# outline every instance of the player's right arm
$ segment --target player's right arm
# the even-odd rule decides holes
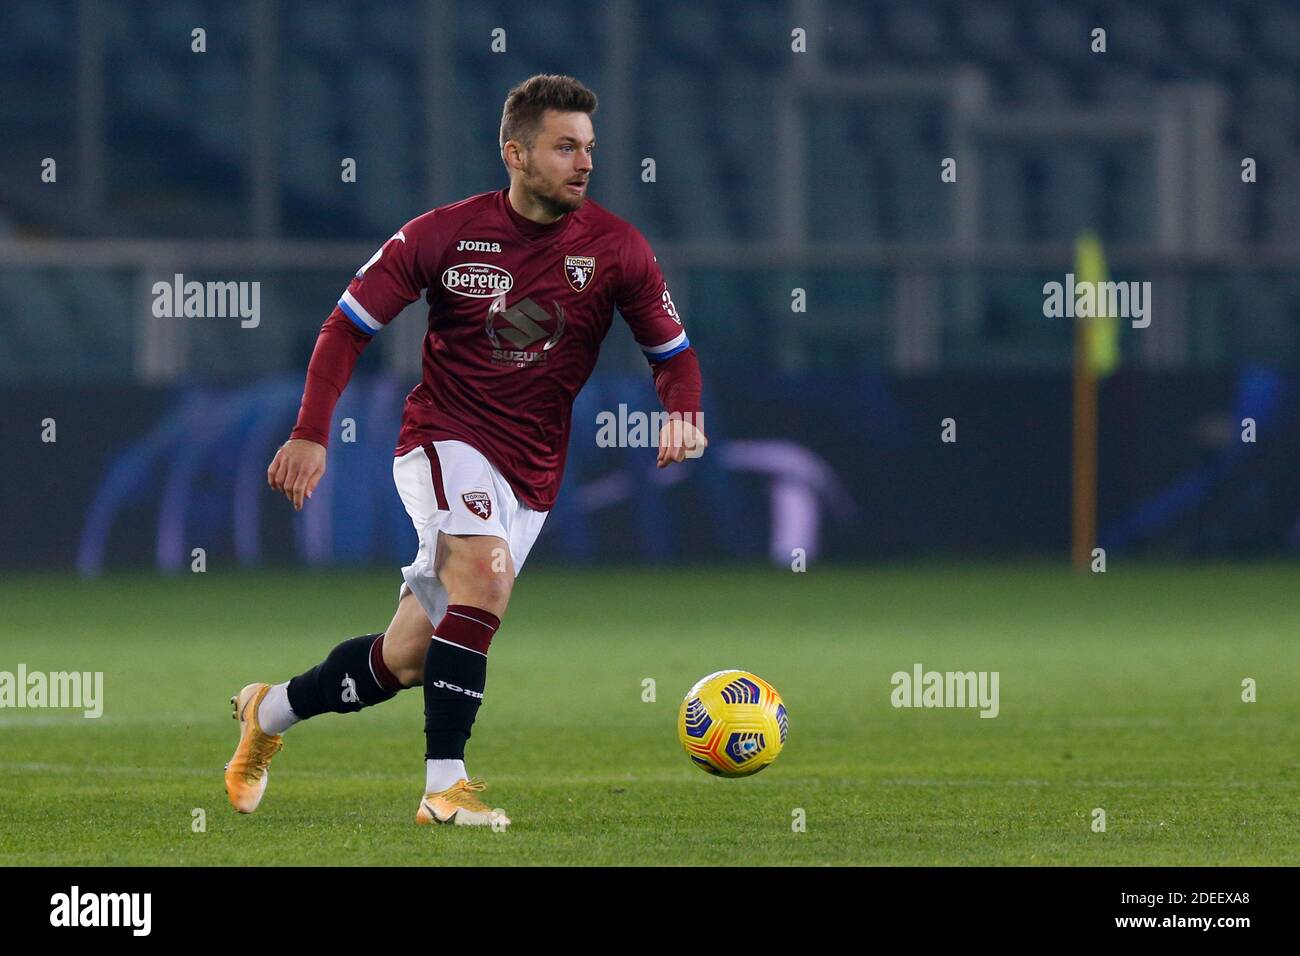
[[[427,286],[420,249],[434,223],[432,211],[406,224],[358,271],[322,327],[309,364],[300,411],[289,440],[277,452],[267,471],[269,487],[284,493],[298,511],[316,488],[326,471],[326,451],[333,412],[360,355],[375,333],[386,325]]]

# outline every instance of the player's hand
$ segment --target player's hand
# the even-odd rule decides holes
[[[660,432],[657,462],[657,468],[663,468],[674,462],[681,462],[689,458],[699,458],[703,454],[708,442],[703,432],[691,422],[676,416],[668,421]]]
[[[268,469],[267,477],[270,487],[285,494],[297,511],[301,509],[306,498],[310,497],[326,471],[326,450],[324,446],[306,439],[291,439],[280,447]]]

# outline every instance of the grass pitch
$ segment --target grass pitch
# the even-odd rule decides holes
[[[386,626],[399,582],[395,573],[209,573],[166,579],[140,573],[84,583],[62,576],[8,575],[0,584],[0,671],[104,671],[105,716],[89,721],[70,711],[0,709],[0,864],[112,864],[452,864],[1300,864],[1300,598],[1296,566],[1113,567],[1107,574],[1077,578],[1057,566],[812,567],[803,574],[764,568],[610,571],[527,569],[493,647],[486,698],[470,743],[468,768],[490,782],[485,798],[516,821],[509,831],[413,826],[423,782],[422,698],[418,689],[357,715],[325,715],[288,731],[260,811],[241,817],[225,801],[221,771],[237,740],[227,698],[249,680],[281,681],[315,663],[339,640]],[[753,778],[721,781],[694,769],[675,741],[675,719],[682,695],[698,677],[726,666],[754,670],[781,690],[790,712],[790,739],[775,765]],[[982,720],[975,710],[894,709],[889,676],[917,663],[929,670],[1000,672],[1000,715]],[[1246,677],[1258,682],[1257,703],[1240,699]],[[1106,811],[1106,832],[1092,832],[1093,808]],[[656,702],[642,701],[646,678],[655,680]],[[195,810],[205,813],[205,832],[194,830]],[[801,808],[807,831],[791,828]]]

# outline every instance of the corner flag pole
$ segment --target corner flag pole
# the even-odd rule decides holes
[[[1072,518],[1072,562],[1077,571],[1089,570],[1097,538],[1099,380],[1113,373],[1119,362],[1119,324],[1101,290],[1110,283],[1101,243],[1093,233],[1082,233],[1076,241],[1075,283],[1081,290],[1074,312],[1073,353]]]
[[[1097,502],[1098,378],[1089,360],[1086,325],[1089,320],[1076,315],[1074,322],[1073,348],[1073,420],[1072,455],[1072,564],[1077,571],[1086,572],[1089,568],[1096,540]]]

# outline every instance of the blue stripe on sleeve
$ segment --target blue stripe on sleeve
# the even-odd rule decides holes
[[[649,361],[654,362],[663,361],[671,357],[676,355],[690,347],[689,339],[687,339],[673,349],[659,353],[652,353],[646,350],[643,351]]]
[[[375,330],[372,329],[361,320],[347,303],[340,299],[337,304],[353,323],[358,328],[368,336],[373,336]]]

